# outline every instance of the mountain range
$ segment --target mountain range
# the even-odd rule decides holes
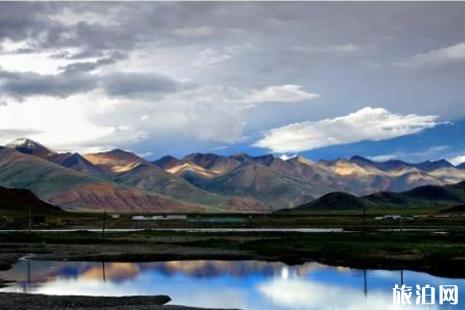
[[[242,153],[229,156],[195,153],[179,159],[172,156],[166,156],[151,162],[133,153],[118,149],[93,154],[59,153],[37,142],[27,139],[19,139],[0,148],[0,186],[29,189],[41,199],[66,210],[80,211],[111,210],[122,212],[126,211],[165,212],[265,212],[305,205],[329,193],[342,192],[356,196],[364,196],[379,192],[403,192],[424,185],[443,186],[458,183],[465,180],[465,164],[455,166],[445,160],[431,161],[414,164],[396,160],[377,162],[358,156],[346,159],[312,161],[301,156],[285,160],[272,155],[252,156]]]

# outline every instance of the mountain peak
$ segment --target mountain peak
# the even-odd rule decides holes
[[[122,149],[116,148],[117,149],[113,149],[109,151],[103,153],[114,154],[134,154],[130,152]]]
[[[351,157],[350,160],[351,161],[358,161],[369,162],[373,162],[370,159],[363,157],[359,155],[355,155]]]
[[[307,165],[309,166],[313,164],[313,161],[309,159],[308,159],[302,155],[298,154],[300,155],[298,155],[287,160],[287,161],[291,162],[295,162]]]
[[[415,166],[421,170],[430,171],[443,168],[447,168],[454,167],[451,163],[444,159],[440,159],[442,160],[432,161],[426,161],[418,164]]]
[[[168,169],[172,168],[172,167],[177,165],[180,161],[175,157],[170,155],[166,155],[156,160],[151,162],[154,164],[165,170]]]
[[[110,151],[90,154],[85,154],[84,158],[94,165],[107,172],[125,172],[130,170],[141,164],[146,163],[146,161],[137,155],[127,151],[120,149],[115,149]]]
[[[6,147],[9,148],[14,149],[22,153],[39,156],[40,157],[46,158],[52,155],[54,155],[57,153],[55,151],[51,150],[43,145],[37,142],[27,138],[19,138],[7,144]]]
[[[251,158],[251,156],[243,152],[239,153],[237,153],[230,156],[232,158],[238,160],[242,162],[243,161]]]

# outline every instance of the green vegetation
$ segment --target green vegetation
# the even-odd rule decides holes
[[[175,260],[190,259],[250,259],[280,261],[293,264],[314,260],[324,263],[361,268],[402,268],[426,271],[435,274],[456,277],[464,276],[465,266],[465,233],[461,231],[453,231],[445,235],[428,232],[382,232],[338,233],[275,233],[271,232],[253,233],[203,233],[142,231],[127,233],[108,233],[103,241],[101,233],[81,232],[46,233],[0,233],[0,256],[16,253],[19,258],[24,252],[33,253],[45,258],[77,260],[136,261]]]

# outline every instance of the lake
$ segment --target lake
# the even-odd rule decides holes
[[[86,295],[101,296],[154,295],[167,294],[173,299],[172,304],[205,307],[215,307],[258,310],[363,309],[463,309],[460,304],[465,301],[465,280],[442,278],[419,272],[407,271],[363,270],[329,266],[313,262],[292,266],[275,262],[249,261],[220,261],[208,260],[174,261],[146,263],[63,262],[57,261],[36,261],[23,259],[17,262],[11,270],[0,272],[0,279],[15,281],[10,285],[0,290],[4,292],[20,292],[59,295]],[[415,284],[436,286],[448,284],[459,286],[459,305],[411,306],[392,306],[392,287],[402,282],[413,287],[413,303],[415,303]]]

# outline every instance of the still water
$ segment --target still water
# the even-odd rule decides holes
[[[59,295],[102,295],[109,296],[166,294],[172,298],[171,304],[176,304],[202,307],[259,310],[362,309],[465,309],[465,280],[442,278],[423,273],[408,271],[362,270],[328,266],[317,263],[307,263],[302,265],[288,266],[282,263],[251,261],[175,261],[144,263],[114,263],[42,261],[20,260],[8,271],[0,272],[0,279],[16,281],[0,291],[37,293]],[[415,284],[436,286],[447,284],[459,285],[459,304],[455,306],[447,305],[392,306],[392,287],[402,282],[413,287],[415,297]]]

